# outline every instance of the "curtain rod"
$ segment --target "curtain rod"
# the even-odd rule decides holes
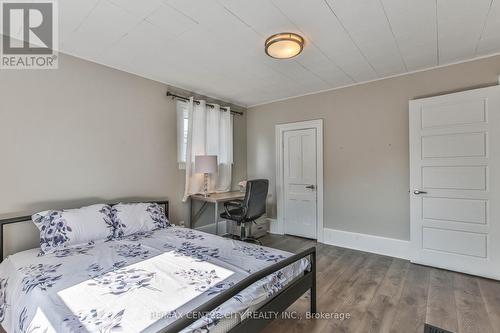
[[[166,95],[170,97],[186,101],[189,101],[189,98],[184,97],[179,95],[174,94],[167,91]],[[241,112],[231,110],[230,112],[233,114],[243,115],[243,113]],[[214,108],[214,104],[206,103],[207,106],[211,108]],[[200,104],[200,101],[198,100],[194,100],[194,103],[198,105]],[[227,112],[228,109],[224,107],[220,107],[220,109]]]

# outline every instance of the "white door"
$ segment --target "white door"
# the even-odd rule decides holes
[[[500,86],[485,88],[418,100],[410,101],[410,144],[411,232],[412,262],[493,278],[500,279]]]
[[[283,141],[284,142],[283,153],[284,194],[285,198],[284,207],[284,231],[287,234],[316,239],[317,235],[317,165],[316,129],[302,129],[300,130],[292,130],[284,132]]]

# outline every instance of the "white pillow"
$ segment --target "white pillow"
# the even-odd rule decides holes
[[[31,216],[33,221],[40,231],[40,244],[42,253],[47,253],[70,246],[94,241],[104,239],[111,239],[114,234],[114,223],[111,206],[103,204],[97,204],[77,209],[63,210],[50,210],[38,213]]]
[[[137,233],[138,232],[145,232],[170,226],[163,209],[159,204],[153,203],[119,203],[112,207],[114,215],[115,235],[117,238]]]

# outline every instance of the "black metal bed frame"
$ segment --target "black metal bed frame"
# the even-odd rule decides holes
[[[285,310],[302,296],[306,292],[310,289],[310,313],[316,313],[316,247],[311,247],[284,260],[272,265],[249,276],[217,296],[210,300],[191,312],[191,316],[184,316],[159,332],[166,333],[177,333],[200,318],[200,315],[208,313],[254,283],[267,276],[295,262],[310,256],[311,264],[310,269],[299,278],[283,289],[268,302],[255,311],[255,315],[248,317],[228,331],[232,333],[238,333],[257,332],[263,328],[271,321],[275,319]]]
[[[316,313],[316,247],[311,247],[301,252],[293,255],[285,259],[263,269],[245,278],[217,296],[211,299],[194,310],[188,315],[183,316],[159,332],[165,333],[177,333],[213,310],[259,280],[288,266],[304,258],[309,257],[310,261],[310,268],[302,275],[279,292],[265,304],[255,311],[255,314],[248,317],[229,330],[232,333],[236,333],[257,332],[263,328],[271,321],[275,319],[292,304],[300,298],[305,293],[310,289],[310,313]],[[4,225],[31,221],[31,216],[19,216],[0,220],[0,261],[3,261],[3,233]],[[150,201],[163,206],[167,217],[169,216],[169,201]]]

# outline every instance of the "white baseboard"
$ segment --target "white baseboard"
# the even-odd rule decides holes
[[[269,233],[283,235],[284,233],[282,224],[277,221],[277,219],[267,218],[268,221],[270,226]]]
[[[215,223],[211,223],[213,224],[209,224],[195,228],[197,230],[213,234],[215,234]],[[227,233],[227,224],[225,220],[221,220],[218,224],[219,235],[221,235]]]
[[[408,241],[371,235],[324,228],[324,236],[323,243],[336,246],[368,252],[394,257],[405,259],[410,259],[410,242]]]

